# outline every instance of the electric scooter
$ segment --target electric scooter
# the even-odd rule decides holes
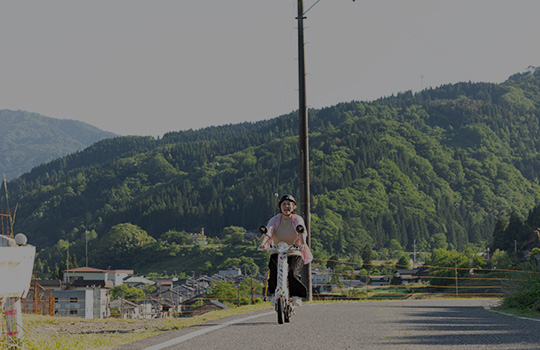
[[[273,253],[277,253],[278,256],[277,261],[277,283],[274,295],[275,301],[275,308],[277,315],[278,323],[282,324],[285,322],[289,322],[293,312],[293,308],[291,299],[289,295],[288,278],[288,271],[287,250],[299,250],[299,247],[294,246],[294,244],[298,238],[290,245],[284,242],[280,242],[276,245],[272,245],[266,249],[260,249]],[[259,230],[261,234],[266,234],[269,229],[265,226],[261,226]],[[296,231],[300,234],[304,232],[304,227],[298,224]]]

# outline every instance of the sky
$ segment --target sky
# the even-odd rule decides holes
[[[298,109],[297,0],[94,0],[90,1],[56,0],[29,0],[25,1],[4,1],[0,5],[0,109],[23,110],[54,118],[79,120],[119,135],[147,135],[158,137],[168,132],[275,118]],[[322,108],[349,101],[368,101],[410,90],[415,91],[465,81],[501,83],[514,74],[526,71],[529,66],[540,66],[540,20],[540,0],[304,0],[305,18],[305,48],[307,104],[311,108]]]

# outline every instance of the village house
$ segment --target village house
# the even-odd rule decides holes
[[[110,302],[111,313],[113,316],[116,312],[122,319],[138,319],[142,318],[142,312],[143,308],[139,305],[130,301],[123,299],[118,299]]]
[[[370,276],[369,279],[371,286],[385,286],[389,285],[391,278],[391,276],[383,275],[381,276]]]
[[[200,233],[189,233],[189,235],[194,241],[195,242],[201,245],[207,245],[208,243],[207,236],[205,235],[204,228],[201,228],[201,229]]]
[[[416,283],[427,282],[429,279],[429,272],[428,268],[424,266],[422,266],[412,269],[396,269],[392,283],[397,284],[403,284]]]
[[[150,280],[144,277],[140,276],[128,276],[123,280],[123,284],[133,287],[138,288],[142,288],[148,285],[152,286],[156,284],[156,282]]]
[[[211,311],[227,309],[231,309],[232,308],[216,300],[209,300],[205,301],[201,298],[194,298],[187,301],[183,304],[183,310],[182,312],[183,316],[191,317],[203,314]],[[200,303],[202,305],[195,306]]]
[[[133,275],[133,270],[103,270],[90,267],[81,267],[64,271],[64,281],[54,280],[47,280],[35,281],[34,285],[38,285],[37,293],[31,291],[25,301],[25,312],[35,312],[34,301],[39,313],[60,316],[74,316],[86,318],[103,318],[107,317],[138,318],[147,319],[169,317],[186,316],[181,305],[192,303],[196,300],[203,300],[203,296],[211,289],[216,282],[224,281],[239,284],[245,277],[239,268],[231,268],[210,276],[205,275],[179,280],[177,278],[161,279],[155,282],[143,277]],[[143,289],[153,284],[156,288],[155,292],[137,301],[121,299],[115,300],[110,300],[110,289],[123,284]],[[190,309],[197,308],[197,313],[203,313],[213,309],[227,307],[216,301],[206,301],[199,305],[184,306]],[[264,283],[264,276],[256,276],[257,279]]]
[[[123,284],[124,279],[129,276],[133,275],[133,270],[103,270],[90,267],[81,267],[63,271],[64,273],[64,281],[67,285],[71,285],[75,283],[75,281],[82,281],[80,280],[89,281],[91,280],[96,281],[110,281],[112,288]]]
[[[367,285],[364,281],[352,279],[344,279],[340,278],[339,281],[343,283],[344,288],[353,289],[363,288],[367,286]]]
[[[55,316],[75,316],[87,319],[102,319],[110,316],[110,310],[109,306],[110,300],[110,296],[109,289],[105,289],[100,287],[89,288],[86,286],[83,288],[60,290],[53,290],[53,294],[55,299]]]
[[[242,275],[242,272],[240,268],[232,267],[229,268],[225,270],[222,270],[218,271],[218,275],[222,277],[235,278]]]
[[[312,284],[313,288],[316,293],[325,293],[329,292],[333,290],[333,286],[331,284],[331,275],[329,269],[320,269],[313,267],[311,271],[312,279]]]
[[[104,270],[88,267],[81,267],[63,271],[64,275],[63,281],[53,280],[47,280],[35,281],[33,289],[37,283],[38,287],[37,293],[28,295],[25,301],[25,310],[36,310],[36,306],[42,305],[45,298],[52,304],[51,296],[46,294],[45,290],[51,291],[54,299],[54,315],[59,316],[75,316],[88,319],[99,318],[105,318],[110,316],[110,289],[122,284],[124,279],[128,276],[133,274],[133,270]]]

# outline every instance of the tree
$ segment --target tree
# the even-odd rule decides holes
[[[160,237],[160,240],[163,244],[168,243],[168,244],[175,243],[179,245],[185,245],[194,244],[194,241],[190,236],[183,232],[173,231],[175,230],[169,230]]]
[[[509,252],[514,251],[515,243],[517,242],[522,243],[526,238],[526,230],[524,226],[523,222],[521,218],[516,211],[512,211],[509,221],[508,225],[505,230],[505,235],[506,239],[504,243],[508,246],[500,248]]]
[[[76,256],[75,254],[71,255],[70,255],[68,259],[69,261],[69,269],[74,269],[79,267]]]
[[[235,267],[239,268],[241,264],[241,258],[227,258],[222,264],[217,267],[221,270],[222,270],[233,267]]]
[[[62,280],[62,276],[60,272],[60,270],[58,264],[55,264],[50,277],[53,280]]]
[[[111,294],[113,299],[117,299],[121,298],[132,302],[136,302],[144,297],[144,291],[135,287],[124,284],[118,286],[111,289]]]
[[[156,241],[143,230],[139,227],[129,223],[114,225],[109,232],[100,240],[98,252],[95,260],[98,260],[102,266],[113,266],[116,268],[130,268],[136,259],[137,253],[141,252],[144,247]]]
[[[235,286],[233,282],[216,282],[208,293],[205,298],[207,300],[217,300],[227,305],[232,306],[238,305],[238,301],[242,305],[246,305],[250,303],[250,292],[249,287],[243,286]]]
[[[233,246],[238,245],[244,243],[244,234],[242,233],[229,233],[231,234],[227,234],[223,239],[223,243]]]
[[[463,252],[464,255],[469,259],[470,265],[473,268],[484,268],[486,264],[486,261],[482,254],[478,249],[474,249],[470,247],[467,247]]]
[[[395,239],[391,239],[389,244],[389,248],[390,258],[396,258],[400,257],[403,253],[403,249],[400,243]]]
[[[533,266],[538,264],[540,267],[540,248],[535,247],[535,248],[532,249],[528,256],[528,262],[532,263],[533,265]]]
[[[244,234],[246,231],[246,229],[242,227],[236,226],[228,226],[223,229],[221,237],[224,238],[229,235],[238,234]]]
[[[211,272],[213,269],[212,263],[210,261],[206,261],[200,269],[201,274],[202,273],[211,274]]]
[[[253,276],[258,274],[259,268],[257,264],[255,263],[253,258],[244,256],[237,258],[227,258],[222,264],[218,266],[218,269],[223,270],[228,268],[235,267],[239,268],[248,275]]]
[[[450,285],[456,282],[453,278],[457,277],[461,277],[465,275],[470,267],[469,260],[465,255],[455,251],[448,251],[444,249],[435,249],[432,254],[430,260],[430,266],[429,270],[430,276],[430,283],[433,287]]]
[[[338,264],[340,264],[339,258],[337,255],[333,255],[327,260],[326,265],[327,267],[333,270],[335,269]]]
[[[396,269],[411,269],[410,260],[407,256],[403,255],[402,255],[396,264]]]
[[[513,262],[511,258],[506,251],[498,249],[496,249],[490,259],[490,264],[493,268],[500,269],[508,269],[512,268]]]
[[[248,277],[243,280],[240,285],[241,285],[241,293],[242,293],[246,290],[248,291],[248,295],[252,296],[257,294],[260,295],[264,293],[263,288],[264,288],[262,284],[256,280],[250,277]]]
[[[369,244],[365,244],[362,250],[362,254],[363,266],[364,269],[370,269],[371,267],[373,255],[373,252]]]
[[[433,235],[434,236],[430,239],[431,241],[431,245],[433,250],[440,249],[444,249],[444,250],[448,248],[448,245],[446,235],[443,233],[437,233]]]

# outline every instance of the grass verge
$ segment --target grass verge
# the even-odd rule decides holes
[[[119,319],[89,320],[73,317],[55,317],[23,314],[24,334],[22,341],[25,349],[30,350],[106,349],[110,349],[120,345],[129,343],[162,333],[234,315],[263,310],[272,308],[269,303],[263,303],[225,310],[215,311],[190,318],[144,320],[127,320]],[[7,341],[3,338],[0,342],[0,349],[8,349]]]

